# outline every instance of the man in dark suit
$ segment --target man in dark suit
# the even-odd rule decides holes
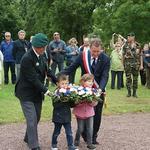
[[[40,150],[38,139],[37,126],[40,119],[42,106],[42,100],[44,99],[44,95],[46,95],[50,93],[46,86],[45,87],[44,82],[46,74],[47,74],[47,76],[51,77],[52,81],[56,83],[56,77],[52,75],[51,70],[47,69],[47,64],[44,59],[43,54],[45,50],[48,43],[48,41],[47,36],[41,33],[37,33],[33,38],[32,43],[32,49],[29,50],[23,57],[21,61],[20,75],[15,88],[15,95],[19,98],[20,102],[24,115],[26,119],[27,127],[25,136],[24,140],[28,145],[30,149],[35,150]]]
[[[110,64],[110,60],[108,56],[102,51],[102,44],[100,39],[98,38],[92,38],[90,42],[90,50],[81,52],[81,53],[77,58],[74,63],[73,63],[67,68],[60,73],[62,73],[69,74],[80,66],[81,67],[82,75],[86,73],[92,73],[94,76],[94,86],[98,88],[100,88],[101,93],[101,98],[104,102],[104,94],[106,85],[108,80],[109,74]],[[97,139],[97,135],[100,127],[101,121],[102,110],[103,106],[103,102],[99,102],[97,106],[95,108],[95,112],[93,130],[93,144],[99,144],[96,139]]]

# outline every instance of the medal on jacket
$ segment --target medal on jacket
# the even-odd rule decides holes
[[[39,66],[39,62],[36,62],[36,66]]]

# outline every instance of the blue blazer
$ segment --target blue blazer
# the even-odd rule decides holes
[[[93,71],[94,78],[97,82],[99,86],[100,90],[101,88],[104,93],[106,85],[107,84],[109,75],[110,63],[110,59],[105,53],[101,53],[98,57],[98,58],[95,68],[94,73]],[[60,72],[66,74],[67,74],[69,75],[72,71],[76,70],[80,65],[81,69],[81,73],[82,75],[86,73],[87,73],[84,67],[83,63],[83,59],[82,57],[83,53],[81,52],[79,56],[77,58],[74,63],[73,63],[68,67],[64,69],[64,70]]]

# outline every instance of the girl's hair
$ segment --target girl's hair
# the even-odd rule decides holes
[[[64,74],[60,74],[59,76],[58,74],[57,81],[58,82],[63,81],[67,81],[65,80],[69,81],[69,76]]]
[[[95,79],[94,78],[94,75],[92,74],[87,74],[89,73],[85,74],[81,77],[80,82],[85,82],[91,80]]]
[[[72,37],[74,38],[72,38],[67,42],[70,44],[73,42],[75,42],[75,44],[78,44],[77,40],[75,39],[77,38]]]

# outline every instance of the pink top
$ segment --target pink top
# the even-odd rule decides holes
[[[95,105],[96,107],[97,103],[98,102],[87,103],[89,102],[83,102],[85,103],[81,103],[75,106],[73,110],[73,112],[77,118],[84,119],[86,119],[95,115],[94,108]]]

